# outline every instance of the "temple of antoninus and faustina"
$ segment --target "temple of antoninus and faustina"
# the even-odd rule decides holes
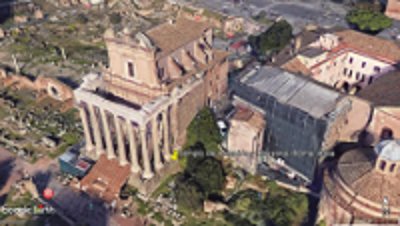
[[[198,111],[205,106],[212,104],[226,94],[228,65],[226,52],[212,49],[213,35],[211,27],[205,22],[180,17],[176,20],[159,25],[147,31],[134,34],[127,29],[117,32],[110,29],[106,31],[104,37],[108,50],[109,64],[101,74],[88,74],[79,88],[74,91],[76,102],[79,109],[84,129],[86,155],[96,160],[102,155],[106,156],[108,160],[117,160],[121,166],[129,166],[132,177],[139,178],[143,182],[151,179],[170,163],[170,156],[173,150],[179,150],[185,141],[186,129]]]

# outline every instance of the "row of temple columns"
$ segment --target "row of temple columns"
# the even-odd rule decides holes
[[[153,177],[154,173],[152,169],[151,158],[153,156],[154,170],[157,171],[163,167],[163,161],[169,161],[171,152],[170,144],[169,119],[168,109],[163,110],[161,114],[156,114],[150,121],[151,126],[147,126],[148,122],[139,125],[118,115],[112,115],[104,110],[87,104],[81,104],[80,109],[80,113],[83,125],[87,151],[96,151],[96,156],[99,157],[104,153],[110,159],[118,158],[120,165],[123,166],[130,164],[132,173],[137,173],[142,172],[142,177],[146,179]],[[149,140],[153,144],[152,148],[148,146]],[[139,143],[142,151],[139,154]],[[151,133],[152,140],[148,139]],[[129,161],[127,154],[129,152]],[[151,149],[153,154],[151,157]]]

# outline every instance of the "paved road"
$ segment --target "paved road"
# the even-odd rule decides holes
[[[210,9],[211,10],[215,10],[228,15],[237,16],[248,18],[257,14],[262,11],[266,11],[269,16],[282,16],[292,24],[297,32],[301,30],[306,25],[312,22],[313,23],[324,27],[337,26],[347,27],[347,23],[345,21],[345,17],[347,10],[343,5],[337,4],[324,0],[250,0],[242,1],[242,3],[234,4],[233,1],[221,0],[194,1],[182,0],[178,0],[179,4],[193,5],[197,7]]]

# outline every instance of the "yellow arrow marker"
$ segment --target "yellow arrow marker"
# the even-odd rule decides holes
[[[170,160],[176,160],[174,161],[178,160],[179,156],[179,152],[176,150],[174,150],[173,153],[170,158],[172,159]]]

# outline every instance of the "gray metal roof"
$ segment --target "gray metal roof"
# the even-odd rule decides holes
[[[335,109],[336,104],[341,96],[339,93],[326,87],[309,80],[303,77],[295,75],[277,68],[265,66],[256,71],[255,69],[247,73],[241,80],[242,83],[259,91],[274,97],[281,103],[295,107],[307,113],[316,118],[320,118],[327,114]]]
[[[58,158],[65,162],[71,163],[73,160],[74,162],[77,157],[76,154],[72,153],[68,151],[64,153]]]
[[[325,52],[325,51],[319,48],[308,48],[306,49],[299,54],[305,56],[309,58],[313,58],[320,55]]]

